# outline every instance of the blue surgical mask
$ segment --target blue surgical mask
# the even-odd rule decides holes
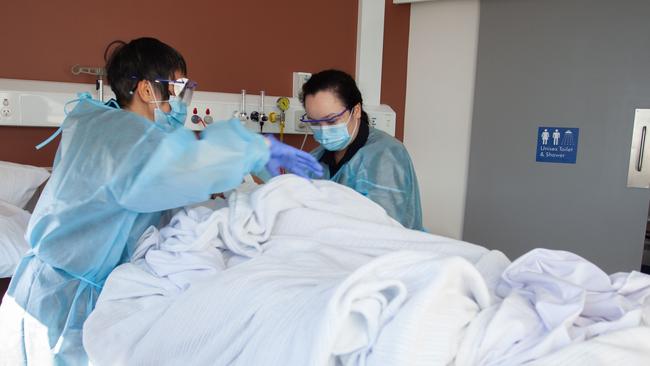
[[[183,127],[187,116],[187,105],[175,96],[170,96],[168,102],[171,108],[169,113],[164,112],[160,107],[161,102],[155,100],[150,103],[156,103],[156,107],[154,110],[154,122],[159,126],[166,130],[171,131],[175,130],[180,127]]]
[[[326,126],[311,126],[315,140],[320,143],[323,148],[329,151],[339,151],[345,149],[351,142],[352,138],[348,131],[348,125],[352,116],[351,112],[346,123]],[[356,126],[352,136],[356,132]]]
[[[181,99],[176,96],[170,96],[169,103],[171,107],[171,111],[169,114],[170,118],[173,122],[175,124],[179,126],[184,126],[187,116],[187,106]]]
[[[161,128],[166,131],[172,131],[180,127],[176,124],[175,124],[169,113],[166,113],[159,108],[154,109],[154,123]]]

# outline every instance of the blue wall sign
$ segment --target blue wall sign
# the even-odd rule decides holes
[[[579,128],[544,127],[538,127],[537,142],[536,161],[541,162],[576,164],[578,146]]]

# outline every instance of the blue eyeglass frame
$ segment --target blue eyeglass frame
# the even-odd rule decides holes
[[[326,122],[331,123],[329,122],[334,122],[346,112],[350,110],[346,108],[341,112],[331,117],[326,118],[322,119],[311,119],[307,118],[307,113],[303,114],[300,119],[301,122],[306,123],[317,123]]]

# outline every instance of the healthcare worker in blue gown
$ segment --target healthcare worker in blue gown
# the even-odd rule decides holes
[[[206,200],[213,193],[226,191],[236,187],[249,172],[266,168],[276,175],[281,167],[299,175],[320,174],[323,170],[312,156],[270,138],[251,133],[235,120],[209,125],[197,139],[193,132],[183,127],[188,102],[195,84],[186,78],[186,65],[182,56],[169,46],[153,38],[140,38],[118,47],[107,62],[107,76],[120,108],[106,106],[83,94],[63,123],[61,140],[55,159],[52,175],[37,205],[26,234],[32,249],[18,266],[0,310],[0,365],[84,365],[89,362],[82,346],[82,325],[93,308],[107,277],[116,266],[128,260],[140,235],[151,225],[159,224],[163,211]]]
[[[384,132],[370,126],[368,115],[363,109],[362,96],[353,78],[345,72],[334,70],[326,70],[315,74],[304,84],[301,98],[306,111],[301,120],[309,124],[313,132],[314,139],[321,145],[311,153],[323,164],[326,178],[347,186],[366,196],[384,208],[389,215],[408,228],[423,231],[421,207],[418,183],[411,159],[406,149],[401,142]]]

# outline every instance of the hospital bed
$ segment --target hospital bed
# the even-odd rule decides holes
[[[293,176],[281,176],[259,188],[246,187],[230,194],[228,207],[217,211],[198,207],[180,211],[165,228],[146,231],[130,262],[118,267],[107,280],[96,307],[84,325],[84,345],[95,365],[120,364],[315,365],[572,365],[650,365],[650,277],[637,272],[607,275],[595,265],[572,253],[537,249],[511,262],[502,253],[457,240],[404,229],[376,205],[348,188],[326,181],[309,182]]]
[[[180,210],[167,227],[145,232],[130,262],[120,266],[109,276],[96,307],[84,327],[84,346],[95,365],[131,364],[334,365],[545,365],[645,365],[650,363],[650,278],[637,273],[606,276],[597,267],[570,253],[541,250],[511,262],[502,254],[473,244],[401,228],[380,207],[347,188],[330,182],[306,182],[297,177],[283,176],[259,188],[249,183],[229,195],[230,206],[224,201]]]

